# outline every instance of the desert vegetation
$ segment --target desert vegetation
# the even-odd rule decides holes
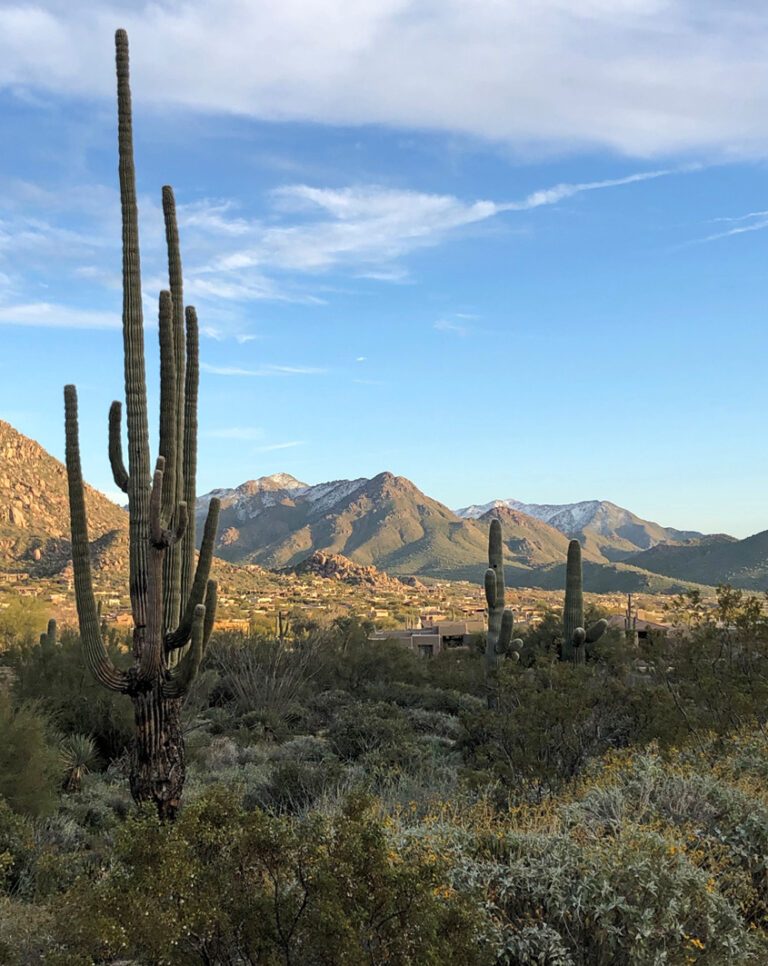
[[[370,643],[362,623],[343,621],[284,640],[215,632],[179,715],[189,760],[184,806],[174,823],[164,822],[151,802],[137,809],[128,791],[133,724],[129,703],[91,680],[79,634],[64,627],[56,643],[31,641],[23,632],[2,655],[14,683],[0,698],[4,740],[0,763],[0,957],[3,962],[270,963],[763,963],[768,952],[768,821],[766,716],[768,712],[768,631],[759,600],[721,587],[716,612],[700,611],[693,596],[678,600],[679,633],[645,643],[639,657],[620,632],[608,630],[579,663],[561,660],[557,647],[533,630],[521,639],[519,661],[498,660],[497,707],[487,708],[484,643],[421,660],[397,642]],[[111,634],[105,644],[117,668],[127,662],[126,642]]]

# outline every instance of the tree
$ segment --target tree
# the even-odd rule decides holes
[[[123,225],[123,334],[129,468],[123,464],[121,433],[121,403],[112,403],[109,419],[109,452],[115,483],[128,495],[130,596],[134,625],[132,667],[126,671],[116,668],[103,644],[91,579],[87,525],[79,447],[76,388],[65,386],[66,450],[76,604],[85,653],[94,676],[108,689],[128,695],[133,702],[136,729],[131,758],[130,785],[136,803],[154,802],[161,819],[173,819],[178,808],[185,776],[184,748],[180,723],[180,704],[198,668],[213,625],[216,603],[216,584],[209,577],[220,502],[211,499],[196,570],[193,579],[195,539],[194,512],[197,452],[198,326],[194,308],[184,310],[181,266],[174,194],[169,186],[162,193],[168,251],[170,290],[159,293],[161,376],[159,454],[153,476],[150,471],[141,285],[129,77],[128,39],[124,30],[117,30],[116,43],[119,137],[119,171]]]

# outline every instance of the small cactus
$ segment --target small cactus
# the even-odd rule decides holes
[[[568,551],[566,571],[566,585],[563,624],[562,660],[583,664],[586,659],[585,646],[598,640],[604,633],[607,628],[607,622],[603,619],[594,623],[585,630],[584,625],[583,590],[581,548],[578,540],[570,540]]]
[[[50,619],[48,623],[47,631],[40,635],[40,646],[54,646],[57,642],[57,623],[55,619]]]

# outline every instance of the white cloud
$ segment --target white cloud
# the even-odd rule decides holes
[[[451,332],[462,337],[467,335],[469,330],[468,327],[441,318],[434,323],[433,328],[439,331]]]
[[[250,440],[261,439],[264,435],[264,429],[256,427],[230,427],[228,428],[221,428],[209,431],[205,435],[211,437],[227,439]]]
[[[581,193],[623,186],[694,169],[690,167],[641,172],[620,178],[574,184],[564,183],[534,192],[519,201],[497,202],[490,200],[463,201],[455,196],[388,188],[377,185],[361,185],[330,189],[301,184],[282,187],[272,194],[283,215],[304,216],[298,223],[264,228],[260,222],[251,227],[253,244],[224,253],[192,275],[192,290],[205,284],[222,293],[242,286],[248,292],[250,274],[277,270],[312,273],[326,272],[338,267],[385,266],[420,248],[438,245],[456,231],[476,225],[504,212],[522,212],[557,203]],[[379,270],[367,274],[393,281],[392,273]],[[393,280],[399,280],[403,274],[397,269]],[[209,275],[214,282],[201,281]]]
[[[768,211],[757,211],[742,216],[732,217],[723,217],[712,219],[713,222],[728,223],[734,226],[723,231],[716,232],[687,244],[701,244],[745,233],[762,230],[768,228]]]
[[[38,302],[16,305],[0,306],[0,323],[31,327],[43,327],[89,329],[119,329],[122,325],[120,313],[78,309],[70,306],[46,302]]]
[[[289,441],[291,442],[286,442],[256,447],[255,452],[267,452],[281,450],[291,448],[302,445],[304,445],[304,441]]]
[[[217,366],[201,362],[200,369],[211,374],[226,376],[246,376],[259,377],[281,375],[305,375],[324,374],[327,370],[320,368],[297,366],[265,365],[255,369],[249,369],[232,366]]]
[[[284,0],[279,5],[245,0],[161,0],[133,5],[39,0],[35,6],[7,5],[0,12],[0,83],[84,95],[112,95],[112,35],[115,23],[124,25],[131,36],[134,90],[137,100],[182,104],[194,110],[236,112],[263,118],[341,124],[381,124],[461,133],[506,142],[522,149],[564,150],[597,146],[640,157],[710,151],[727,157],[768,151],[768,7],[753,0],[516,0],[369,0],[353,5],[344,0]]]

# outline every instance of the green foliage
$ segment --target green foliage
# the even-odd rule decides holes
[[[8,659],[16,673],[15,694],[18,700],[35,702],[44,708],[64,735],[87,734],[92,736],[99,754],[106,762],[126,752],[133,729],[133,714],[130,706],[116,695],[100,686],[88,669],[80,635],[65,631],[60,642],[52,647],[41,644],[14,648]],[[107,653],[116,666],[125,662],[125,647],[120,639],[113,635],[106,642]]]
[[[83,880],[61,903],[62,943],[69,951],[90,954],[95,960],[129,956],[143,961],[176,964],[249,961],[267,965],[333,963],[339,966],[373,963],[458,964],[470,966],[488,961],[475,943],[479,917],[471,902],[448,888],[443,866],[413,849],[410,854],[399,853],[368,799],[350,798],[341,813],[331,818],[316,814],[299,823],[258,812],[244,813],[231,793],[218,789],[185,810],[173,827],[164,826],[146,812],[130,819],[117,843],[112,874],[97,880]]]
[[[342,709],[328,731],[328,738],[340,758],[352,761],[365,757],[390,764],[403,763],[413,752],[414,731],[406,715],[398,708],[383,702],[362,704],[355,702]]]
[[[72,734],[63,739],[59,748],[59,757],[65,773],[64,780],[64,787],[66,791],[78,791],[81,787],[83,779],[95,765],[98,759],[94,742],[90,736],[81,734]]]
[[[39,640],[41,626],[44,626],[47,618],[47,607],[43,601],[35,597],[17,596],[9,598],[6,602],[8,606],[0,608],[0,652],[16,645],[28,645]]]
[[[0,797],[0,892],[11,893],[18,891],[20,873],[34,847],[33,829],[29,819],[16,813],[4,799]]]
[[[8,694],[0,693],[0,790],[0,796],[17,812],[34,816],[48,813],[55,807],[61,771],[55,745],[49,738],[47,720],[33,705],[24,705],[15,708]]]
[[[512,794],[540,796],[555,793],[579,773],[590,760],[610,749],[648,741],[662,734],[666,745],[683,737],[685,729],[675,712],[673,699],[666,691],[644,684],[628,686],[625,671],[597,664],[579,665],[551,660],[526,669],[511,665],[504,669],[501,679],[499,708],[495,715],[480,711],[462,715],[464,731],[460,744],[468,764],[479,771],[475,779],[481,783],[490,775],[501,781]]]

